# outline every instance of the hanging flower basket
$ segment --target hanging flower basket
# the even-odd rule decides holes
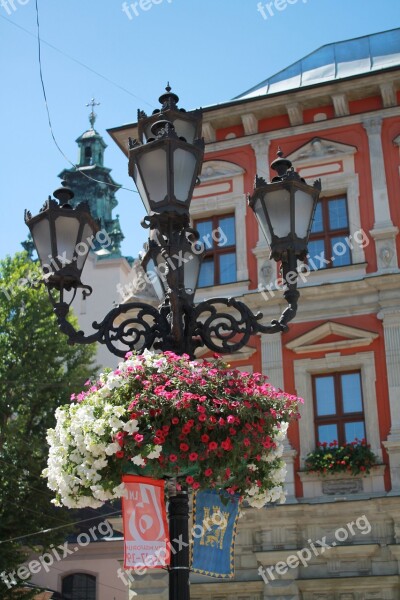
[[[56,410],[57,425],[47,433],[50,446],[48,467],[44,472],[50,488],[56,492],[55,503],[73,508],[89,506],[98,507],[105,501],[124,495],[124,486],[120,482],[123,474],[132,473],[155,478],[180,477],[181,482],[194,489],[223,489],[232,494],[239,494],[252,506],[260,508],[268,502],[285,501],[282,485],[286,472],[282,457],[284,440],[290,419],[298,417],[297,408],[300,399],[272,387],[265,376],[232,370],[218,358],[213,362],[190,362],[188,355],[178,356],[172,353],[156,354],[147,351],[140,355],[128,353],[126,360],[116,370],[103,373],[95,383],[88,383],[87,390],[71,398],[72,403]]]

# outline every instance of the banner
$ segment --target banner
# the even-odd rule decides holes
[[[220,578],[232,578],[234,574],[234,547],[240,500],[239,496],[235,496],[225,493],[222,501],[219,492],[212,490],[197,492],[194,499],[193,508],[193,525],[192,570],[197,573]]]
[[[170,563],[170,554],[168,542],[168,530],[164,497],[164,481],[150,478],[132,475],[124,475],[122,479],[128,492],[127,497],[122,497],[122,504],[124,539],[124,569],[144,567],[151,568],[162,568]]]

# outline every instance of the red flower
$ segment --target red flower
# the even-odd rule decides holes
[[[201,441],[204,443],[208,443],[209,439],[209,436],[207,434],[203,434],[201,437]]]
[[[169,457],[169,461],[172,462],[176,462],[178,458],[175,454],[170,454]]]
[[[244,438],[243,442],[246,447],[250,446],[251,444],[250,440],[248,438]]]
[[[193,490],[194,489],[198,489],[200,487],[200,483],[196,482],[195,481],[192,485]]]
[[[175,417],[173,417],[171,421],[173,425],[174,424],[175,425],[179,423],[179,418]]]
[[[213,472],[211,468],[207,468],[204,473],[205,476],[207,477],[211,476]]]
[[[216,450],[218,448],[218,444],[214,441],[213,441],[209,443],[208,448],[211,450]]]
[[[117,451],[116,454],[115,453],[116,458],[120,459],[124,457],[124,452],[120,450],[121,451]]]
[[[231,474],[231,470],[230,468],[226,468],[225,471],[225,476],[227,480],[229,478]]]
[[[181,443],[180,446],[180,450],[184,452],[188,451],[189,449],[189,445],[186,443]]]
[[[199,423],[200,422],[205,422],[207,420],[207,416],[203,413],[198,416]]]
[[[136,433],[134,436],[134,440],[139,443],[143,441],[144,437],[142,434]]]
[[[194,483],[194,478],[192,476],[188,475],[186,478],[186,482],[190,485]]]
[[[198,454],[195,452],[193,452],[189,454],[189,460],[193,462],[197,460],[198,458]]]

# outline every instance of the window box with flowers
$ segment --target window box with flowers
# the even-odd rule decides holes
[[[305,497],[323,495],[332,496],[383,491],[382,484],[384,465],[377,465],[377,458],[370,448],[365,439],[359,440],[357,439],[353,442],[340,445],[336,440],[328,444],[327,442],[319,443],[316,450],[308,454],[305,460],[305,470],[299,474],[303,484]]]

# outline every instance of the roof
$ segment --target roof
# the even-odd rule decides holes
[[[325,45],[250,89],[234,99],[244,99],[316,85],[331,81],[343,79],[386,69],[400,65],[400,28]]]

